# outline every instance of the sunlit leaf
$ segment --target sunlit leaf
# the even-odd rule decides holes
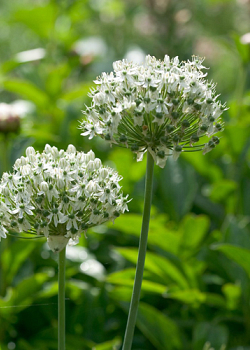
[[[222,290],[226,298],[227,306],[227,308],[232,309],[237,309],[237,307],[239,307],[240,298],[242,293],[241,287],[242,286],[231,283],[227,283],[223,285]]]
[[[177,253],[178,248],[179,240],[178,234],[169,229],[166,224],[166,220],[165,215],[156,215],[151,218],[150,222],[148,239],[148,243],[159,247],[165,250],[173,253]],[[115,229],[120,231],[127,235],[133,235],[139,237],[141,232],[142,216],[137,214],[127,214],[120,217],[115,223]],[[112,228],[111,223],[110,226]]]
[[[145,264],[145,269],[156,275],[163,284],[169,282],[176,283],[179,287],[185,289],[189,287],[188,283],[186,279],[179,269],[169,260],[163,257],[151,252],[147,252]],[[136,264],[137,260],[138,250],[133,248],[120,248],[116,250],[124,257],[128,260],[135,264]]]
[[[216,202],[220,202],[227,199],[230,194],[238,188],[236,187],[238,187],[236,182],[231,180],[224,179],[214,183],[212,186],[211,191],[209,196],[212,201]]]
[[[194,307],[198,307],[202,304],[206,304],[212,306],[223,307],[223,309],[226,305],[225,299],[221,296],[217,294],[213,293],[209,293],[203,292],[197,289],[191,289],[189,290],[182,290],[174,292],[166,293],[166,297],[174,299],[184,303],[192,305]]]
[[[130,286],[132,291],[132,289],[134,282],[135,273],[135,269],[128,269],[117,272],[115,272],[111,274],[107,277],[107,282],[117,285]],[[148,280],[144,278],[143,282],[142,283],[142,291],[148,292],[151,293],[156,293],[163,294],[166,290],[166,286]]]
[[[223,178],[222,173],[220,168],[214,164],[208,161],[207,157],[204,157],[201,152],[197,152],[193,153],[183,153],[183,157],[192,165],[197,172],[206,178],[213,180],[217,180]]]
[[[114,350],[118,349],[121,344],[121,339],[117,337],[117,338],[114,339],[110,341],[108,341],[104,343],[95,345],[92,349],[93,350]]]

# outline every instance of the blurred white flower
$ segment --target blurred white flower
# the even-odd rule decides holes
[[[16,133],[19,131],[20,127],[20,116],[16,111],[14,107],[10,104],[4,103],[0,103],[0,132],[4,134],[12,133]]]

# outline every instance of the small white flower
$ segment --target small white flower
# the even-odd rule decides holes
[[[35,149],[32,147],[28,147],[26,150],[26,155],[28,158],[28,160],[31,156],[35,156]]]
[[[20,218],[23,218],[24,213],[28,214],[29,215],[33,215],[32,209],[33,211],[35,208],[34,206],[27,204],[21,203],[17,203],[16,205],[16,209],[8,211],[12,214],[18,214],[19,219]]]
[[[42,181],[40,185],[40,188],[43,193],[48,191],[49,187],[50,186],[46,183],[48,182]]]
[[[70,144],[70,146],[69,144],[66,152],[68,153],[72,153],[75,154],[76,153],[76,149],[74,145]]]

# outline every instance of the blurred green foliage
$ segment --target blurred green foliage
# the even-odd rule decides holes
[[[9,169],[16,158],[22,155],[28,144],[42,151],[46,142],[65,149],[70,142],[80,150],[87,151],[91,148],[107,164],[116,168],[123,177],[123,190],[133,198],[129,213],[117,219],[114,226],[102,226],[88,232],[87,239],[83,236],[79,245],[68,249],[67,258],[66,314],[67,350],[100,350],[119,349],[123,338],[134,277],[143,202],[145,163],[137,163],[126,149],[111,148],[97,137],[90,141],[81,136],[78,128],[82,110],[90,101],[87,95],[93,79],[103,71],[110,71],[114,60],[124,58],[140,60],[148,53],[162,59],[165,54],[187,60],[193,54],[206,57],[205,65],[209,67],[208,77],[218,83],[217,90],[221,92],[221,99],[227,102],[229,109],[224,115],[225,130],[221,135],[221,145],[206,156],[198,153],[183,154],[177,162],[169,161],[164,169],[155,169],[154,195],[144,280],[133,349],[164,350],[199,350],[211,347],[217,350],[224,344],[228,350],[250,349],[250,145],[250,33],[249,21],[250,5],[249,0],[183,0],[179,1],[169,0],[61,0],[21,0],[1,2],[0,23],[0,102],[12,103],[22,116],[21,134],[1,138],[1,172]],[[22,241],[11,238],[1,241],[0,350],[53,350],[57,348],[57,256],[49,251],[43,239]]]

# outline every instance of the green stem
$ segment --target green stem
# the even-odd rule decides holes
[[[58,269],[58,350],[65,350],[65,256],[66,246],[64,249],[59,252]]]
[[[124,341],[122,350],[129,350],[131,349],[136,321],[140,297],[141,288],[146,254],[149,225],[150,217],[150,213],[152,198],[153,177],[154,161],[150,153],[147,151],[147,166],[146,177],[145,192],[144,205],[142,225],[139,246],[139,250],[135,278],[132,296],[130,306]]]

